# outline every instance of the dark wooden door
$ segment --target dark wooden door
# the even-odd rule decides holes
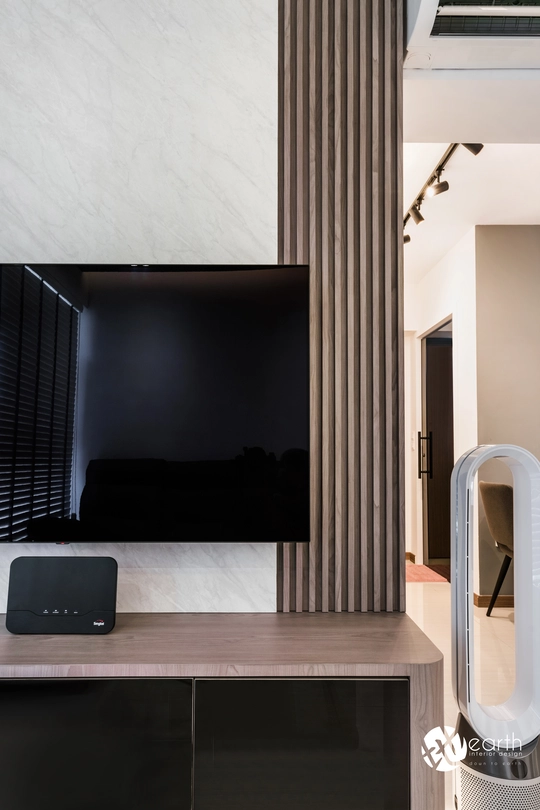
[[[450,558],[450,482],[454,461],[453,434],[453,387],[452,364],[452,338],[425,338],[425,404],[424,435],[432,437],[423,444],[427,447],[428,465],[430,472],[424,475],[423,495],[424,499],[424,530],[427,534],[428,561]]]

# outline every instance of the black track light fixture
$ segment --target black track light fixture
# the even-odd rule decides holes
[[[449,185],[448,181],[443,181],[441,182],[437,182],[428,187],[426,191],[426,197],[432,197],[447,191],[449,190]]]
[[[430,183],[427,187],[425,193],[426,197],[433,197],[438,195],[449,190],[449,183],[446,181],[441,181],[441,169],[435,175]]]
[[[417,226],[424,221],[424,218],[420,211],[421,201],[418,201],[410,210],[410,215]]]
[[[404,238],[403,240],[404,244],[406,244],[410,243],[411,239],[411,236],[408,234],[404,234]]]
[[[478,143],[463,143],[462,145],[470,152],[475,156],[479,154],[482,149],[484,148],[484,144]]]
[[[418,193],[415,200],[406,213],[403,222],[404,228],[411,218],[417,225],[424,221],[424,218],[420,211],[421,206],[427,196],[430,198],[436,196],[449,190],[449,185],[448,181],[441,181],[441,175],[445,170],[452,157],[459,148],[460,143],[451,143],[439,161]],[[476,157],[484,147],[484,144],[461,144]],[[408,243],[407,238],[404,243]]]

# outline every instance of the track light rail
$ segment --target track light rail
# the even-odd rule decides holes
[[[417,225],[424,221],[424,218],[420,211],[421,206],[426,196],[434,196],[448,190],[450,185],[445,181],[441,182],[441,175],[450,160],[460,145],[459,143],[451,143],[422,187],[409,208],[404,218],[403,225],[404,229],[411,218]],[[475,156],[482,150],[484,144],[460,144]],[[434,189],[432,195],[427,195],[430,188]],[[404,239],[404,243],[410,242],[410,235],[408,239]]]

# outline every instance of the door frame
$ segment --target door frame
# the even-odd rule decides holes
[[[452,314],[442,319],[436,324],[418,336],[420,343],[420,367],[421,371],[420,378],[421,382],[420,403],[420,428],[422,437],[426,435],[427,425],[426,359],[426,339],[435,335],[443,326],[452,324],[453,320]],[[420,513],[422,517],[422,537],[423,559],[424,566],[432,563],[436,563],[436,559],[430,560],[428,542],[428,517],[427,510],[428,506],[427,487],[427,478],[424,474],[421,478],[420,497],[421,501],[420,508]]]

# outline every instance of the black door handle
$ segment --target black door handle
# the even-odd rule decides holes
[[[427,436],[422,436],[420,430],[418,433],[418,478],[420,479],[423,474],[427,474],[431,480],[433,477],[432,434],[431,430]],[[422,460],[427,458],[427,468],[423,469]],[[426,442],[426,453],[422,452],[423,450],[422,442]]]

